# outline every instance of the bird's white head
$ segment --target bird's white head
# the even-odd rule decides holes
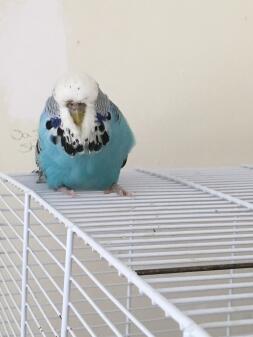
[[[71,75],[65,76],[58,81],[55,86],[53,91],[53,95],[56,101],[59,105],[60,109],[67,109],[75,124],[79,126],[82,124],[85,114],[89,108],[94,106],[98,96],[98,85],[95,80],[86,74],[80,75]]]
[[[55,99],[60,106],[64,105],[71,100],[75,102],[85,103],[87,105],[92,104],[96,101],[98,94],[98,85],[96,81],[87,74],[83,74],[81,75],[66,75],[58,80],[55,86],[53,91],[53,95]]]

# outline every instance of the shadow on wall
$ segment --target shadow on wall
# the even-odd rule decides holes
[[[25,153],[33,151],[35,151],[36,142],[37,138],[37,129],[33,130],[30,131],[32,132],[25,132],[19,129],[13,129],[11,132],[11,138],[17,143],[19,147],[18,148],[19,152]]]

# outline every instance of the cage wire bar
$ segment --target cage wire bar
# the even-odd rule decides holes
[[[0,175],[0,337],[26,337],[30,336],[83,337],[87,336],[102,337],[122,336],[177,337],[253,337],[253,165],[245,165],[241,167],[202,169],[123,170],[120,183],[133,193],[133,197],[120,197],[95,191],[78,191],[74,198],[48,189],[46,184],[37,184],[35,174]]]

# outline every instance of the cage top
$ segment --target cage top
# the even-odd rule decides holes
[[[149,285],[212,335],[217,336],[248,336],[253,330],[253,248],[253,169],[249,164],[241,167],[202,169],[176,169],[138,170],[123,171],[119,183],[133,193],[133,197],[120,197],[112,194],[106,195],[101,191],[78,191],[76,196],[72,197],[48,189],[46,184],[36,184],[36,174],[16,175],[12,177],[15,181],[32,190],[60,214],[81,231],[87,234],[109,253],[145,279]]]
[[[48,189],[46,184],[36,184],[36,174],[12,176],[20,183],[33,191],[83,232],[87,233],[115,256],[141,275],[197,271],[198,270],[226,269],[232,264],[236,267],[248,267],[252,261],[253,249],[232,247],[224,240],[231,239],[250,238],[253,216],[253,171],[247,167],[240,168],[165,170],[148,171],[144,170],[134,170],[121,173],[120,183],[133,193],[133,197],[120,197],[114,194],[105,195],[102,191],[78,191],[77,195],[73,197]],[[240,229],[235,229],[235,224],[240,225]],[[233,252],[233,260],[230,259]]]

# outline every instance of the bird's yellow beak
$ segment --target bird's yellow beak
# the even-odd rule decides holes
[[[83,111],[76,110],[76,111],[71,112],[71,116],[75,124],[80,127],[81,126],[84,119],[85,112]]]

